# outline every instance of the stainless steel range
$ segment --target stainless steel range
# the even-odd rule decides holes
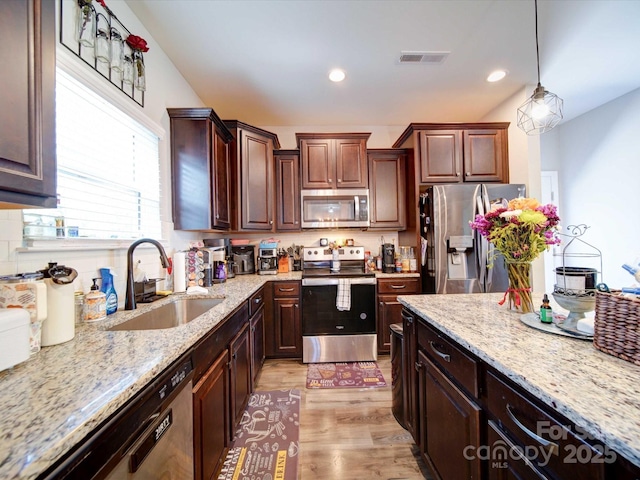
[[[377,350],[375,308],[375,274],[365,272],[364,247],[352,246],[344,247],[337,250],[337,256],[331,248],[314,246],[303,248],[302,305],[303,363],[368,361],[377,360]]]

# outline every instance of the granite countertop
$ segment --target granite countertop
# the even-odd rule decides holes
[[[141,304],[136,311],[119,310],[105,320],[76,326],[76,336],[70,341],[56,346],[46,347],[26,361],[0,374],[0,479],[33,479],[44,471],[131,398],[246,300],[267,281],[300,280],[301,271],[275,275],[241,275],[210,288],[207,296],[225,298],[220,304],[186,325],[164,330],[129,331],[105,331],[108,327],[126,321],[137,313],[155,308],[185,294],[175,294],[150,304]]]
[[[399,301],[436,328],[449,336],[485,362],[495,368],[543,402],[563,415],[596,439],[640,467],[640,367],[597,350],[591,341],[570,338],[539,331],[522,323],[519,314],[497,304],[504,294],[457,294],[453,295],[418,295],[398,297]],[[541,295],[534,295],[534,305],[541,304]],[[554,312],[563,310],[552,302]]]

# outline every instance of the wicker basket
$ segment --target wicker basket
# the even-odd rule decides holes
[[[635,364],[640,365],[640,300],[620,295],[620,292],[605,293],[597,291],[596,296],[594,335],[594,346],[604,352]]]

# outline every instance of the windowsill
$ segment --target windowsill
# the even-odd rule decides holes
[[[15,252],[35,252],[58,251],[62,250],[69,251],[111,250],[124,250],[128,249],[130,245],[138,239],[101,239],[79,238],[49,239],[39,238],[24,238],[22,247],[16,248]],[[166,248],[167,242],[160,239],[160,243]],[[142,244],[139,248],[144,248],[146,244]],[[152,244],[147,244],[151,248],[155,248]]]

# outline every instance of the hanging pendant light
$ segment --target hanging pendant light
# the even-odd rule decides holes
[[[538,27],[537,0],[534,0],[535,6],[535,30],[536,44],[537,74],[538,82],[532,96],[518,108],[517,119],[517,126],[529,135],[539,135],[555,127],[563,117],[563,100],[556,95],[546,90],[540,83],[540,68],[538,38]]]

